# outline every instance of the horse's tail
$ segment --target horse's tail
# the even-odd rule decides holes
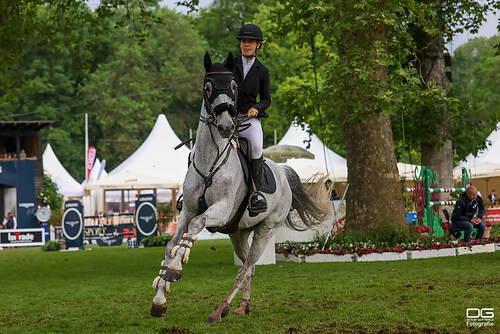
[[[304,188],[297,173],[290,167],[285,165],[283,168],[292,192],[292,209],[295,209],[305,227],[294,222],[292,218],[292,210],[288,215],[286,219],[286,224],[291,228],[298,231],[303,231],[308,229],[323,222],[331,215],[333,207],[325,186],[323,180],[311,184],[308,189]]]

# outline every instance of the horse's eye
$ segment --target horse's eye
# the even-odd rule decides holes
[[[205,84],[205,88],[204,88],[206,92],[208,99],[212,94],[212,86],[211,82],[208,82]]]
[[[234,95],[237,95],[237,91],[238,87],[235,81],[233,79],[231,82],[230,88],[231,86],[231,90]]]

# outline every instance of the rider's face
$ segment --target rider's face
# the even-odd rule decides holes
[[[240,40],[240,49],[243,56],[248,59],[252,59],[255,55],[256,50],[259,45],[260,47],[260,42],[256,42],[258,41],[254,39],[250,39],[244,38]]]

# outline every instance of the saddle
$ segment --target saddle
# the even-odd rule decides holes
[[[245,138],[240,138],[237,139],[238,148],[237,151],[238,155],[244,175],[245,182],[251,189],[250,182],[250,167],[251,145],[249,141]],[[271,194],[276,191],[276,181],[273,172],[264,160],[263,169],[261,185],[260,191],[266,193]]]
[[[235,233],[239,228],[238,224],[247,207],[249,195],[251,194],[250,177],[250,158],[251,146],[249,141],[244,138],[238,138],[237,141],[238,146],[237,150],[244,176],[245,183],[247,184],[249,191],[248,193],[240,204],[236,213],[223,227],[207,227],[207,230],[212,233],[219,232],[219,233],[230,234]],[[262,179],[260,191],[270,194],[274,193],[276,190],[276,180],[269,166],[264,161],[263,166],[264,170],[262,174]]]

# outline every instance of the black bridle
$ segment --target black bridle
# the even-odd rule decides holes
[[[220,75],[229,75],[233,76],[233,73],[229,71],[223,71],[219,72],[209,72],[205,73],[203,95],[205,109],[209,117],[200,116],[200,121],[206,124],[209,128],[210,134],[213,142],[216,143],[213,133],[211,124],[217,128],[217,121],[216,116],[218,112],[217,106],[212,109],[212,104],[216,96],[226,93],[229,96],[233,98],[234,104],[233,106],[229,105],[223,106],[223,111],[228,111],[230,114],[232,119],[235,124],[235,128],[229,137],[228,141],[221,153],[217,144],[217,155],[206,175],[196,166],[194,156],[192,164],[197,173],[203,178],[204,182],[203,191],[201,195],[198,199],[198,216],[208,209],[205,198],[205,196],[207,189],[212,183],[213,177],[228,160],[233,147],[231,143],[234,139],[240,125],[249,119],[248,117],[237,119],[238,114],[236,109],[237,95],[231,90],[231,84],[233,80],[229,80],[229,83],[225,85],[216,80],[212,79],[211,76]],[[211,83],[214,90],[209,98],[205,88],[207,81]],[[224,154],[226,153],[221,163],[217,166],[217,164]],[[216,90],[219,94],[215,94]]]
[[[234,121],[237,116],[237,112],[236,108],[237,102],[237,85],[235,94],[232,90],[231,87],[234,77],[233,73],[229,71],[220,71],[216,72],[208,72],[205,74],[204,81],[203,97],[205,109],[209,117],[200,116],[200,120],[208,125],[217,125],[216,115],[224,111],[228,111]],[[234,101],[233,105],[227,104],[226,105],[220,104],[214,108],[212,105],[217,95],[225,94],[230,97]],[[226,83],[222,83],[213,76],[223,76],[231,76],[231,80]],[[206,88],[206,83],[210,83],[214,90],[209,98]],[[219,94],[215,94],[216,91]]]

